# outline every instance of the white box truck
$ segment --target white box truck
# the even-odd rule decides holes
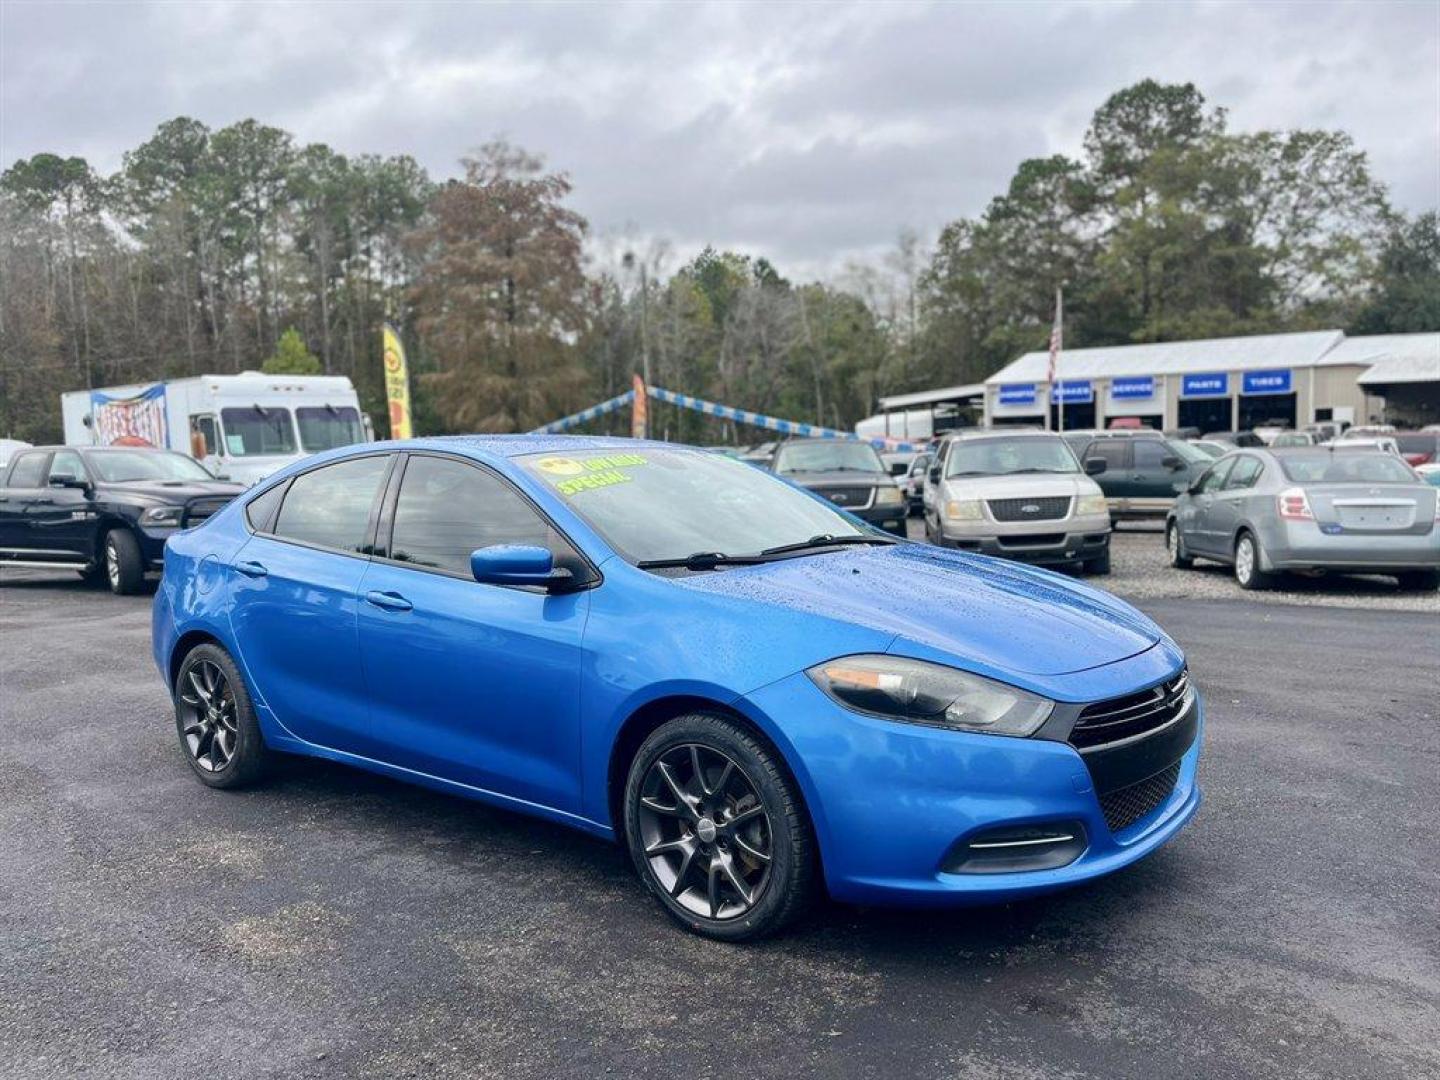
[[[249,371],[230,375],[210,375],[153,383],[110,387],[66,393],[61,398],[65,442],[70,445],[152,445],[191,454],[220,477],[251,485],[285,464],[309,454],[339,446],[369,441],[371,436],[351,381],[343,376],[290,376]]]

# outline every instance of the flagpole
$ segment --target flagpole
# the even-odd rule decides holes
[[[1065,429],[1064,419],[1065,411],[1065,400],[1062,380],[1059,373],[1060,358],[1063,346],[1063,286],[1057,284],[1055,296],[1055,315],[1051,338],[1050,374],[1051,378],[1051,389],[1056,398],[1058,407],[1058,430],[1061,434]]]

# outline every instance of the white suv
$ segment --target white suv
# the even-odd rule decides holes
[[[1083,467],[1065,440],[1050,432],[986,429],[949,436],[942,442],[926,479],[925,528],[927,539],[940,545],[1043,564],[1081,566],[1088,572],[1102,575],[1110,571],[1111,520],[1105,495],[1087,472],[1103,472],[1104,462],[1097,459]]]

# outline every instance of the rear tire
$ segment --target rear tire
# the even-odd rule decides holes
[[[1234,569],[1236,580],[1243,589],[1255,591],[1269,589],[1274,583],[1274,575],[1261,569],[1262,550],[1257,539],[1249,531],[1242,531],[1236,539]]]
[[[264,776],[274,755],[266,748],[247,688],[228,652],[217,644],[207,643],[196,646],[186,655],[173,689],[176,725],[181,750],[195,777],[208,786],[227,790],[253,784]]]
[[[1166,536],[1166,541],[1169,564],[1172,568],[1183,569],[1193,569],[1194,561],[1186,549],[1178,528],[1178,523],[1173,520],[1167,523]]]
[[[624,834],[637,872],[667,913],[688,930],[721,941],[749,941],[778,931],[803,913],[813,897],[818,875],[815,839],[796,786],[774,750],[739,723],[722,715],[693,712],[664,723],[644,741],[631,764],[624,794]]]
[[[144,567],[139,545],[134,536],[125,528],[115,528],[106,533],[101,544],[101,570],[111,592],[117,595],[133,595],[142,591],[144,580]]]
[[[1396,575],[1400,588],[1406,590],[1424,592],[1434,592],[1440,589],[1440,571],[1431,570],[1401,572]]]

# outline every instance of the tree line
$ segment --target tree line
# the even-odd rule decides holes
[[[1370,333],[1440,330],[1440,220],[1434,212],[1411,218],[1394,210],[1353,139],[1338,131],[1236,132],[1194,86],[1144,81],[1112,95],[1093,115],[1079,155],[1026,160],[979,216],[952,221],[930,245],[905,231],[888,257],[820,281],[792,282],[764,256],[711,248],[675,267],[663,242],[636,251],[590,237],[588,224],[569,204],[571,182],[529,151],[497,141],[462,159],[462,175],[437,183],[409,156],[344,155],[250,119],[216,130],[188,117],[167,121],[106,177],[82,158],[42,152],[0,173],[0,433],[35,441],[59,438],[59,393],[78,388],[252,369],[349,375],[380,432],[385,431],[379,326],[387,317],[401,326],[411,354],[417,431],[522,431],[623,391],[647,358],[655,384],[762,412],[846,428],[874,409],[877,395],[980,380],[1022,352],[1045,346],[1057,285],[1066,291],[1066,347],[1335,327]],[[756,438],[717,420],[657,408],[656,430],[688,442]]]

